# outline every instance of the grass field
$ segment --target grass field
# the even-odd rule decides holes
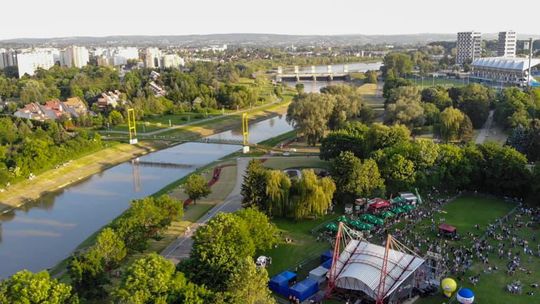
[[[463,86],[467,84],[467,80],[465,79],[458,79],[430,77],[424,77],[423,80],[419,77],[415,77],[417,78],[407,78],[415,84],[419,86],[423,89],[428,87],[437,86],[449,87],[458,86]]]
[[[311,235],[311,230],[321,224],[336,218],[339,214],[331,214],[319,219],[313,220],[305,220],[297,222],[287,219],[274,219],[273,221],[282,233],[282,241],[287,237],[293,240],[291,243],[281,243],[278,247],[265,252],[261,253],[272,258],[272,265],[268,266],[269,277],[273,276],[287,269],[295,271],[296,266],[301,264],[301,271],[299,271],[299,279],[313,268],[317,267],[319,263],[318,258],[322,253],[330,248],[330,243],[322,241],[318,242],[315,235]]]
[[[377,86],[377,84],[364,84],[358,88],[357,91],[362,95],[364,102],[374,108],[377,108],[384,107],[384,99],[383,97],[378,95]]]
[[[522,271],[517,271],[514,276],[507,276],[506,271],[507,258],[500,260],[496,254],[489,254],[489,260],[492,267],[497,266],[498,270],[491,273],[485,273],[486,266],[476,260],[472,267],[458,283],[459,287],[470,287],[476,294],[475,303],[486,304],[515,304],[540,303],[540,295],[529,296],[524,293],[532,289],[528,287],[531,283],[540,283],[540,257],[522,257],[522,267],[533,272],[531,276]],[[509,213],[516,206],[499,199],[477,196],[463,196],[450,203],[443,208],[444,213],[439,214],[435,217],[437,224],[442,217],[450,224],[457,227],[459,233],[463,236],[470,232],[476,235],[483,235],[488,224]],[[531,248],[536,249],[539,242],[532,239],[533,236],[538,235],[539,231],[537,226],[533,228],[527,227],[519,228],[515,230],[518,236],[527,240]],[[521,295],[514,295],[507,292],[504,287],[515,280],[520,280],[523,284],[525,292]],[[431,238],[435,238],[435,233],[430,231],[430,221],[426,220],[417,225],[415,229],[416,234],[425,235]],[[421,299],[415,303],[422,304],[439,304],[448,301],[441,295]],[[478,285],[472,286],[467,278],[474,275],[481,275]],[[465,237],[458,243],[463,244],[469,244],[473,242],[469,237]],[[518,246],[512,251],[524,253],[522,248]],[[493,240],[489,240],[490,245],[497,246],[498,242]],[[481,226],[480,232],[474,228],[475,223]],[[531,218],[522,218],[525,223]],[[515,224],[516,221],[509,221],[509,224]]]

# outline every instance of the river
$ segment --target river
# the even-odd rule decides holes
[[[294,87],[298,83],[304,84],[304,91],[310,93],[318,93],[323,88],[330,85],[343,84],[348,83],[342,80],[326,81],[283,81],[285,85]],[[344,72],[345,64],[348,68],[348,72],[365,72],[369,70],[378,70],[382,67],[382,62],[375,62],[373,63],[359,63],[339,64],[331,65],[333,73],[340,73]],[[327,73],[327,65],[320,65],[315,67],[315,73]],[[306,67],[300,67],[299,70],[300,73],[312,73],[311,66]],[[292,73],[295,71],[290,69],[285,69],[283,73]]]
[[[215,161],[240,149],[239,145],[196,143],[185,143],[140,157],[140,161],[175,163],[191,166],[184,168],[173,168],[142,165],[134,165],[129,161],[105,170],[75,184],[69,186],[58,192],[44,196],[35,202],[0,216],[0,278],[5,278],[22,269],[38,271],[51,267],[69,255],[76,247],[93,233],[109,223],[127,209],[131,200],[140,198],[153,194],[169,184],[185,176],[200,167]],[[250,143],[256,143],[292,130],[282,115],[250,125]],[[210,136],[213,138],[241,140],[241,131],[227,131]]]

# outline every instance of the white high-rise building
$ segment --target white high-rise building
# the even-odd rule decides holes
[[[133,47],[127,47],[123,48],[117,48],[111,51],[112,61],[113,66],[126,65],[128,60],[138,60],[139,58],[139,53],[137,48]]]
[[[22,77],[26,74],[33,75],[38,68],[48,69],[55,65],[55,61],[54,57],[56,53],[51,50],[47,49],[38,49],[27,51],[17,54],[17,62],[19,77]]]
[[[482,46],[481,45],[482,37],[480,32],[470,31],[472,32],[459,32],[457,35],[457,49],[456,64],[462,64],[466,62],[471,62],[475,59],[481,57]]]
[[[146,68],[157,68],[161,67],[161,51],[157,48],[146,48],[144,54],[144,63]]]
[[[69,67],[74,67],[81,68],[87,65],[89,61],[89,54],[88,50],[84,47],[74,46],[69,46],[61,53],[61,57],[60,61],[61,65]]]
[[[179,68],[180,66],[184,66],[185,63],[183,58],[176,54],[167,54],[163,56],[163,67],[166,68]]]
[[[17,52],[12,49],[8,50],[4,49],[0,49],[0,69],[3,69],[10,66],[17,66]]]
[[[497,55],[500,57],[515,57],[516,55],[517,41],[517,36],[515,31],[505,31],[503,32],[499,32],[498,38],[498,42]]]

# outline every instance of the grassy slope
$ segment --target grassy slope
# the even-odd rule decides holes
[[[71,161],[68,165],[46,171],[32,180],[25,180],[11,186],[6,192],[0,193],[0,211],[21,205],[29,200],[33,200],[38,198],[48,192],[58,190],[73,182],[80,180],[96,173],[100,172],[104,169],[128,160],[135,156],[142,155],[163,147],[163,144],[155,143],[142,142],[137,145],[119,144],[109,144],[110,147],[80,158]]]
[[[329,165],[329,162],[320,160],[318,156],[302,156],[298,157],[292,156],[290,157],[279,157],[269,158],[265,161],[264,166],[274,169],[279,169],[281,170],[289,168],[317,168],[328,169]]]

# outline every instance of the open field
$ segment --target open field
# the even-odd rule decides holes
[[[363,99],[366,104],[374,108],[377,108],[384,107],[384,99],[383,97],[379,95],[378,89],[378,85],[376,84],[364,84],[358,88],[357,91],[361,94]]]
[[[518,269],[513,276],[506,275],[506,265],[509,260],[505,257],[500,260],[496,252],[488,254],[489,266],[499,268],[490,273],[486,273],[488,266],[475,259],[471,268],[462,276],[453,276],[457,281],[459,286],[471,288],[476,294],[475,303],[486,304],[497,304],[510,303],[515,304],[540,303],[539,295],[530,296],[525,293],[531,291],[530,284],[540,282],[538,275],[540,271],[540,257],[523,255],[523,247],[517,246],[512,249],[513,254],[521,253],[521,267],[531,272],[532,276]],[[497,219],[506,215],[516,206],[512,203],[508,203],[500,199],[477,196],[466,196],[459,198],[443,207],[444,213],[437,214],[434,219],[437,224],[442,217],[448,223],[458,228],[458,232],[464,237],[458,242],[449,241],[451,245],[465,245],[472,244],[474,240],[466,234],[472,233],[476,236],[482,236],[486,231],[486,227]],[[539,233],[538,224],[534,227],[515,227],[518,221],[528,222],[532,219],[527,216],[519,218],[513,216],[504,226],[509,227],[514,227],[517,237],[527,240],[530,247],[536,252],[537,247],[540,243],[534,239]],[[426,220],[416,225],[414,233],[428,237],[432,239],[436,238],[435,232],[430,231],[430,221]],[[523,294],[517,295],[508,293],[505,289],[506,285],[516,280],[523,282]],[[423,298],[416,302],[420,304],[437,304],[448,301],[441,295]],[[474,287],[467,278],[475,275],[479,275],[479,283]],[[488,237],[488,242],[496,249],[500,242]],[[475,223],[481,225],[479,230],[474,227]],[[495,233],[503,233],[498,228]]]
[[[25,180],[11,186],[4,192],[0,194],[0,212],[4,210],[20,206],[26,202],[37,199],[46,193],[58,190],[72,183],[83,179],[89,176],[102,171],[107,168],[128,160],[165,147],[164,143],[154,142],[141,142],[137,145],[119,144],[113,143],[107,148],[71,161],[67,165],[54,169],[49,170],[39,175],[32,180]]]
[[[291,243],[283,243],[268,251],[261,253],[272,258],[272,264],[268,268],[269,276],[271,277],[279,273],[288,269],[293,271],[297,270],[296,268],[300,263],[302,272],[299,271],[299,274],[306,273],[318,265],[318,258],[322,253],[330,248],[330,243],[317,240],[315,235],[311,234],[311,230],[321,224],[336,218],[339,214],[330,214],[319,219],[311,220],[305,220],[296,222],[288,219],[274,219],[273,221],[282,233],[282,241],[287,237],[293,240]]]
[[[450,87],[457,86],[462,86],[467,85],[467,80],[465,79],[444,78],[430,77],[424,77],[423,80],[419,77],[414,78],[412,77],[410,78],[406,78],[411,81],[416,85],[420,86],[422,90],[423,89],[428,87],[437,86]]]

